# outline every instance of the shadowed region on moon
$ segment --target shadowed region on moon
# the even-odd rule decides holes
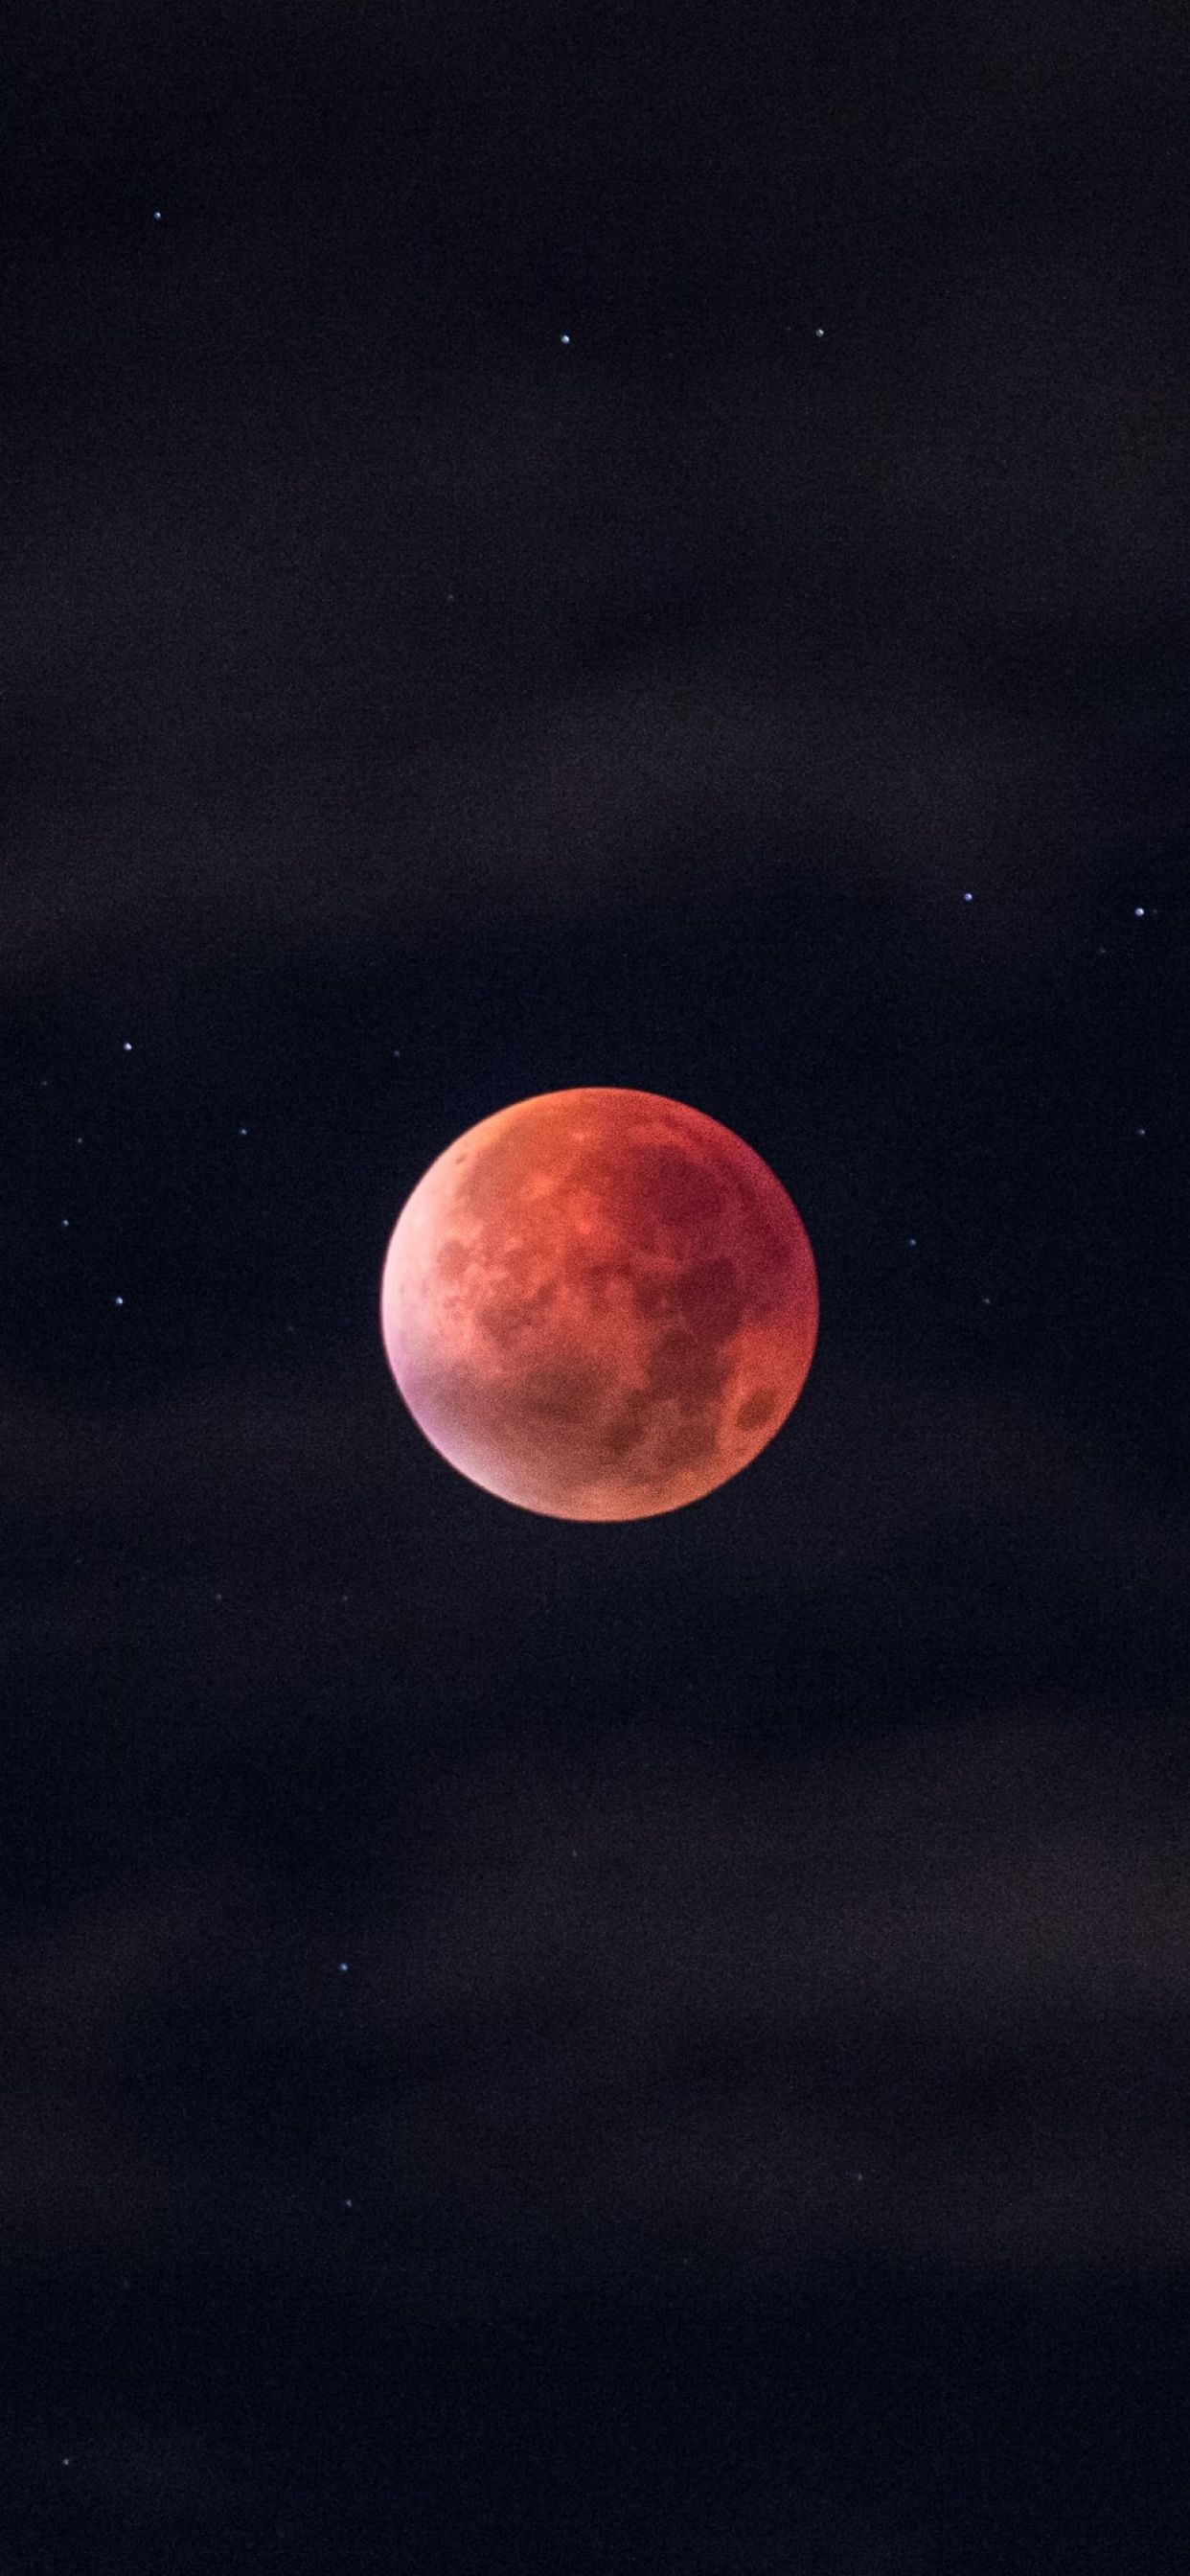
[[[389,1363],[408,1408],[433,1446],[465,1475],[505,1499],[554,1516],[602,1520],[650,1516],[696,1499],[739,1471],[775,1433],[799,1395],[813,1354],[819,1309],[813,1256],[797,1210],[763,1160],[721,1124],[684,1105],[630,1090],[583,1089],[530,1098],[482,1122],[432,1164],[402,1210],[386,1255],[381,1324]]]

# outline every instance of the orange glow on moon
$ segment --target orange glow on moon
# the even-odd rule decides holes
[[[633,1089],[583,1088],[529,1097],[479,1122],[433,1162],[403,1207],[387,1250],[381,1292],[381,1328],[390,1369],[409,1411],[437,1452],[479,1487],[531,1511],[571,1520],[610,1521],[655,1516],[695,1501],[741,1471],[774,1436],[801,1394],[819,1329],[817,1275],[807,1233],[789,1196],[761,1157],[719,1122],[684,1104]]]

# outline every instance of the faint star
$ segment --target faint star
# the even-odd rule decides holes
[[[566,332],[560,333],[560,342],[562,346],[570,346],[570,334]]]
[[[116,1307],[123,1307],[125,1301],[122,1295],[118,1294],[113,1297],[113,1302]]]
[[[1145,917],[1145,907],[1141,905],[1134,906],[1134,917],[1139,918]]]

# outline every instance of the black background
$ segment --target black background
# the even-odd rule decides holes
[[[8,31],[0,161],[7,266],[1,904],[7,1784],[3,1907],[4,2565],[17,2576],[238,2568],[481,2576],[907,2576],[1182,2567],[1190,1944],[1184,1756],[1187,594],[1184,12],[629,9],[60,4]],[[589,1082],[665,1092],[737,1128],[791,1190],[819,1259],[822,1337],[799,1407],[748,1472],[686,1513],[580,1526],[513,1510],[451,1472],[403,1412],[376,1329],[380,1263],[400,1204],[450,1139],[512,1099]]]

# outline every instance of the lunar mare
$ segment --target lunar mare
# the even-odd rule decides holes
[[[401,1210],[386,1254],[381,1291],[381,1328],[390,1369],[410,1413],[434,1448],[469,1480],[507,1501],[552,1517],[608,1522],[657,1515],[697,1500],[739,1472],[776,1434],[802,1391],[818,1333],[818,1286],[813,1254],[798,1211],[770,1168],[737,1135],[700,1111],[657,1095],[624,1089],[588,1088],[537,1095],[493,1114],[463,1135],[431,1165]]]

